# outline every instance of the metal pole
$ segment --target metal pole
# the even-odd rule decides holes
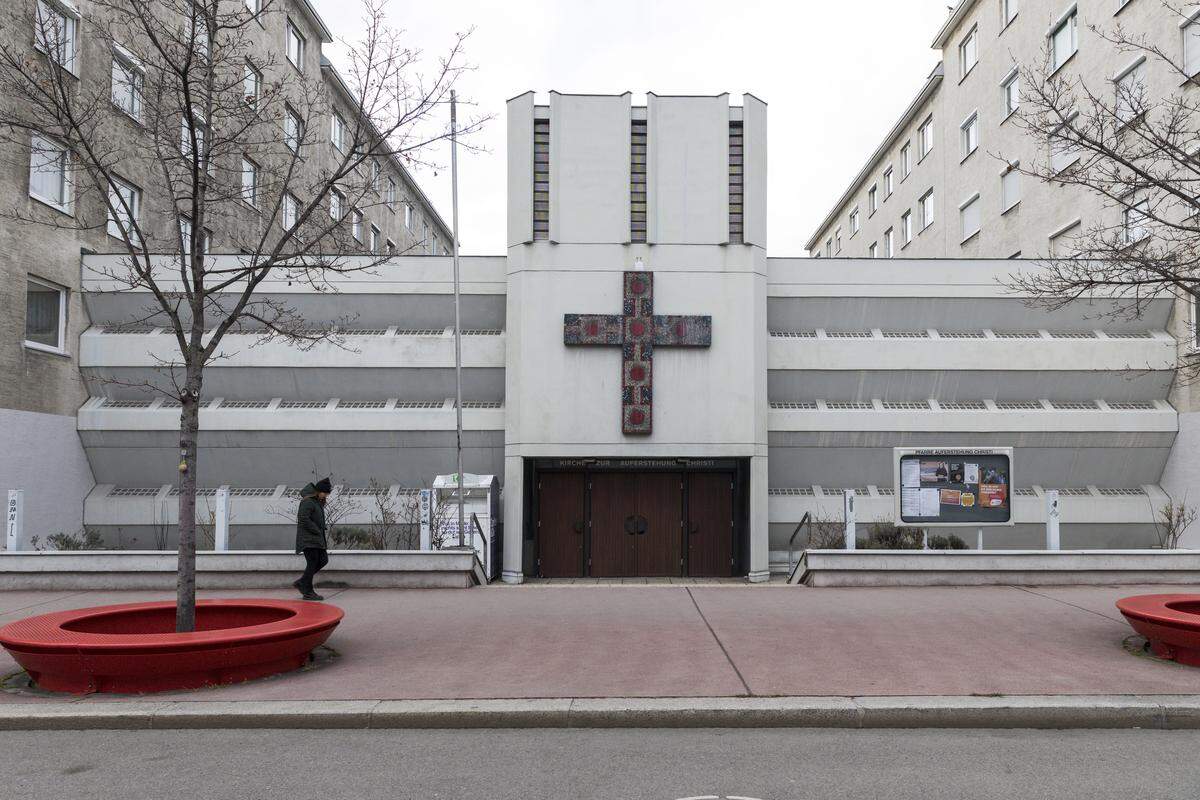
[[[458,547],[463,547],[465,542],[464,488],[462,446],[462,377],[460,299],[460,276],[458,218],[457,141],[456,134],[456,93],[451,89],[450,96],[452,195],[452,230],[455,336],[456,417],[457,486],[458,490]]]

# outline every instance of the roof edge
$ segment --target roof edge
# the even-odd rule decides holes
[[[883,141],[872,154],[866,163],[859,171],[805,245],[805,249],[810,251],[814,245],[820,238],[822,232],[836,217],[840,209],[853,195],[871,169],[898,138],[900,134],[939,86],[944,76],[944,65],[940,60],[926,80],[920,91],[885,137]]]
[[[321,37],[322,43],[332,43],[334,40],[332,35],[322,19],[313,6],[310,0],[299,0],[299,6],[316,26]]]
[[[979,0],[961,0],[951,13],[936,35],[931,46],[934,50],[943,48],[958,26]]]

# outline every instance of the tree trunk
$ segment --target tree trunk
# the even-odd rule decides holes
[[[180,488],[178,508],[178,523],[179,539],[178,548],[176,632],[191,632],[195,630],[196,587],[195,583],[196,547],[197,440],[198,440],[201,374],[199,369],[193,370],[190,364],[182,400],[180,435]]]

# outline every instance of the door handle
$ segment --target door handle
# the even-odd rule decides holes
[[[638,535],[645,535],[648,529],[648,522],[645,517],[639,516],[637,517],[638,527]]]

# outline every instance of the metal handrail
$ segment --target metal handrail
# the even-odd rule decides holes
[[[797,536],[803,527],[808,525],[809,529],[809,538],[811,541],[811,512],[805,512],[800,521],[795,528],[789,540],[789,551],[788,574],[791,575],[795,568],[794,547],[794,542]]]

